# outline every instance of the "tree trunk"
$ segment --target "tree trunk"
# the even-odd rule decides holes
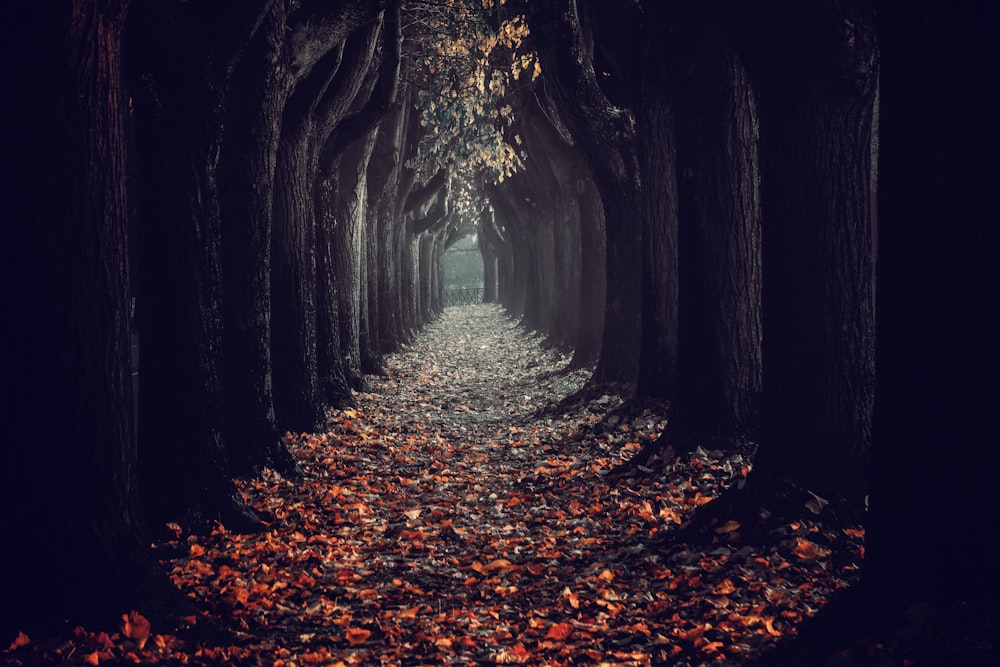
[[[323,422],[323,398],[319,388],[317,340],[316,285],[316,224],[314,212],[314,180],[316,176],[316,161],[312,149],[307,118],[287,119],[277,156],[272,266],[273,315],[272,320],[272,356],[274,364],[274,383],[275,405],[280,425],[294,432],[317,430]]]
[[[237,473],[246,474],[266,466],[288,473],[295,465],[281,441],[274,410],[271,353],[271,220],[274,192],[274,174],[282,104],[276,68],[287,19],[277,2],[237,68],[227,102],[229,111],[223,148],[221,196],[223,283],[225,439],[230,462]]]
[[[605,262],[605,242],[603,209],[594,182],[583,173],[578,173],[576,181],[577,205],[579,211],[581,235],[580,331],[574,356],[572,366],[583,367],[597,360],[600,353],[604,320],[606,283],[604,279]]]
[[[317,248],[317,372],[322,399],[327,406],[340,409],[356,405],[347,376],[340,335],[341,323],[349,315],[340,311],[341,293],[350,289],[345,280],[351,276],[339,273],[340,266],[336,227],[345,223],[337,219],[339,186],[335,177],[325,174],[319,177],[316,196]],[[334,174],[338,171],[334,165]]]
[[[693,13],[678,18],[678,39],[671,47],[673,101],[677,112],[680,270],[678,387],[671,408],[672,431],[725,438],[755,437],[759,419],[761,384],[761,323],[760,300],[761,278],[759,171],[757,156],[756,112],[747,76],[730,43],[719,7],[699,5]]]
[[[641,173],[641,213],[638,219],[641,229],[641,335],[636,393],[640,396],[672,400],[676,383],[678,335],[678,222],[675,125],[674,112],[667,98],[667,82],[662,58],[656,53],[661,47],[657,40],[646,60],[646,65],[642,73],[641,93],[636,111],[637,153],[638,166]]]
[[[125,189],[125,102],[121,82],[121,34],[127,2],[79,1],[59,3],[23,3],[8,7],[8,31],[0,51],[11,66],[5,84],[7,120],[14,129],[3,138],[0,206],[7,234],[0,250],[4,311],[9,317],[1,333],[5,358],[0,376],[0,396],[8,445],[0,483],[0,504],[4,509],[6,534],[15,540],[4,549],[4,603],[0,612],[0,634],[10,638],[22,629],[33,635],[70,623],[110,624],[123,609],[160,610],[172,587],[155,569],[137,504],[137,458],[132,405],[129,350],[129,281]]]
[[[219,157],[223,139],[223,114],[229,67],[236,62],[244,44],[234,33],[227,50],[214,50],[206,33],[218,18],[209,7],[196,17],[152,2],[134,6],[130,15],[130,38],[136,62],[145,69],[137,72],[136,129],[141,286],[138,309],[142,337],[139,418],[141,423],[139,457],[143,495],[151,520],[157,523],[185,515],[197,523],[220,517],[231,529],[253,529],[258,525],[235,491],[224,446],[222,278]],[[250,15],[260,10],[252,6],[241,18],[248,23],[246,41],[256,23]],[[216,64],[206,72],[204,61]]]
[[[817,489],[821,488],[860,501],[866,489],[864,470],[870,439],[870,424],[874,384],[874,339],[872,221],[870,206],[871,122],[877,67],[873,9],[868,2],[845,8],[841,1],[829,0],[807,5],[777,0],[757,9],[746,54],[759,102],[763,252],[764,391],[761,441],[754,474],[795,478]]]
[[[1000,236],[992,188],[999,176],[1000,137],[991,91],[983,85],[1000,67],[1000,49],[994,33],[1000,17],[996,3],[960,3],[943,8],[937,3],[923,2],[903,8],[884,2],[879,15],[882,52],[880,135],[877,386],[871,498],[863,576],[874,603],[923,601],[975,603],[974,613],[993,611],[997,594],[993,518],[1000,507],[995,467],[984,462],[995,460],[997,387],[1000,363],[996,334],[1000,327],[1000,277],[995,256]],[[941,489],[951,500],[942,502]]]
[[[334,222],[335,237],[333,242],[337,260],[336,273],[340,281],[339,298],[341,348],[348,380],[354,389],[361,390],[365,388],[361,357],[361,312],[363,289],[363,264],[367,258],[366,245],[366,225],[368,221],[368,195],[367,172],[375,142],[375,132],[366,141],[357,143],[348,150],[341,160],[338,178],[337,216]]]
[[[591,381],[599,383],[617,381],[634,382],[638,374],[642,308],[642,269],[641,208],[638,201],[641,190],[634,131],[629,113],[610,103],[597,83],[592,63],[593,51],[584,34],[575,0],[564,0],[556,6],[532,2],[528,8],[533,32],[540,37],[539,53],[543,63],[545,92],[587,159],[604,206],[606,238],[606,303],[601,356]]]

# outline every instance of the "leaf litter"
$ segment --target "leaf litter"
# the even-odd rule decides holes
[[[685,536],[695,510],[743,480],[751,466],[747,452],[698,449],[678,456],[668,448],[634,466],[623,465],[664,431],[666,414],[610,415],[622,398],[602,393],[563,412],[553,406],[585,385],[588,369],[570,370],[570,358],[518,326],[493,305],[450,308],[409,346],[387,359],[385,376],[370,378],[370,392],[357,394],[359,408],[330,411],[325,432],[285,435],[286,443],[304,473],[294,482],[270,470],[239,484],[247,503],[265,518],[266,531],[237,535],[219,523],[210,534],[192,534],[182,525],[170,524],[174,538],[156,545],[175,585],[203,612],[183,619],[185,627],[161,634],[137,610],[124,614],[118,632],[92,632],[78,627],[70,638],[36,643],[20,634],[2,656],[9,664],[28,664],[41,656],[55,664],[437,665],[527,664],[538,665],[740,665],[765,653],[823,607],[833,593],[854,583],[863,553],[863,528],[840,521],[825,521],[825,500],[808,493],[797,517],[769,516],[766,529],[747,530],[745,516],[717,520],[691,540]],[[229,633],[191,633],[198,623],[228,626]]]

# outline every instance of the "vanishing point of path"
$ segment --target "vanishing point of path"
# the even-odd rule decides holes
[[[810,525],[791,527],[785,553],[735,544],[738,525],[721,525],[716,545],[665,547],[665,537],[746,468],[739,457],[704,451],[660,464],[661,474],[617,479],[608,472],[664,426],[653,416],[628,420],[600,433],[591,429],[599,417],[585,406],[554,418],[544,409],[583,385],[587,371],[565,372],[569,357],[544,347],[493,306],[450,308],[410,346],[387,360],[387,377],[370,378],[372,392],[359,395],[359,408],[331,413],[327,432],[287,436],[305,479],[290,482],[271,472],[242,486],[248,501],[269,522],[269,532],[236,536],[221,526],[210,536],[192,536],[176,525],[177,539],[159,547],[172,559],[174,581],[203,607],[240,628],[234,641],[183,648],[193,663],[294,665],[583,664],[742,664],[821,606],[826,596],[857,568],[853,563],[831,566]],[[590,403],[595,410],[610,407],[610,396]],[[159,638],[167,652],[174,638]]]

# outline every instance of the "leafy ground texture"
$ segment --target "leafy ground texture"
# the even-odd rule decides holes
[[[684,455],[654,445],[667,420],[653,408],[622,411],[620,397],[598,391],[561,412],[552,407],[582,386],[590,373],[568,370],[569,358],[518,327],[492,305],[451,308],[404,351],[388,358],[386,377],[370,378],[372,392],[358,395],[359,408],[330,413],[326,432],[286,436],[304,479],[291,482],[272,472],[241,483],[247,502],[266,519],[266,532],[236,535],[219,524],[211,534],[191,534],[186,526],[171,524],[176,537],[156,546],[175,584],[203,611],[174,628],[152,626],[140,610],[124,610],[119,628],[76,629],[64,638],[34,641],[22,633],[2,656],[10,664],[58,664],[437,665],[527,664],[538,665],[741,665],[768,653],[854,580],[864,553],[861,527],[829,513],[824,500],[805,491],[785,498],[798,513],[760,508],[750,531],[746,515],[718,516],[695,531],[683,529],[696,511],[731,486],[741,487],[750,465],[747,453],[700,447]],[[621,465],[643,450],[642,464]]]

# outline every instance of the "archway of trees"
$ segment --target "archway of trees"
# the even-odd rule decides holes
[[[751,514],[789,488],[808,491],[864,515],[867,552],[856,604],[891,613],[920,602],[988,609],[994,599],[991,518],[1000,508],[991,465],[998,369],[998,226],[988,187],[998,178],[998,135],[987,84],[998,70],[998,8],[983,2],[890,4],[875,0],[656,2],[621,0],[191,0],[63,0],[10,6],[4,43],[7,120],[3,146],[4,405],[7,448],[0,498],[7,519],[2,633],[119,616],[126,609],[179,618],[189,611],[148,547],[168,522],[251,533],[263,527],[233,482],[269,468],[294,481],[301,473],[282,436],[319,429],[329,408],[351,409],[358,390],[445,308],[443,253],[474,232],[483,265],[483,298],[572,357],[571,369],[593,369],[581,397],[614,391],[635,402],[669,405],[669,427],[652,448],[692,449],[704,441],[757,451],[749,479],[717,505]]]

